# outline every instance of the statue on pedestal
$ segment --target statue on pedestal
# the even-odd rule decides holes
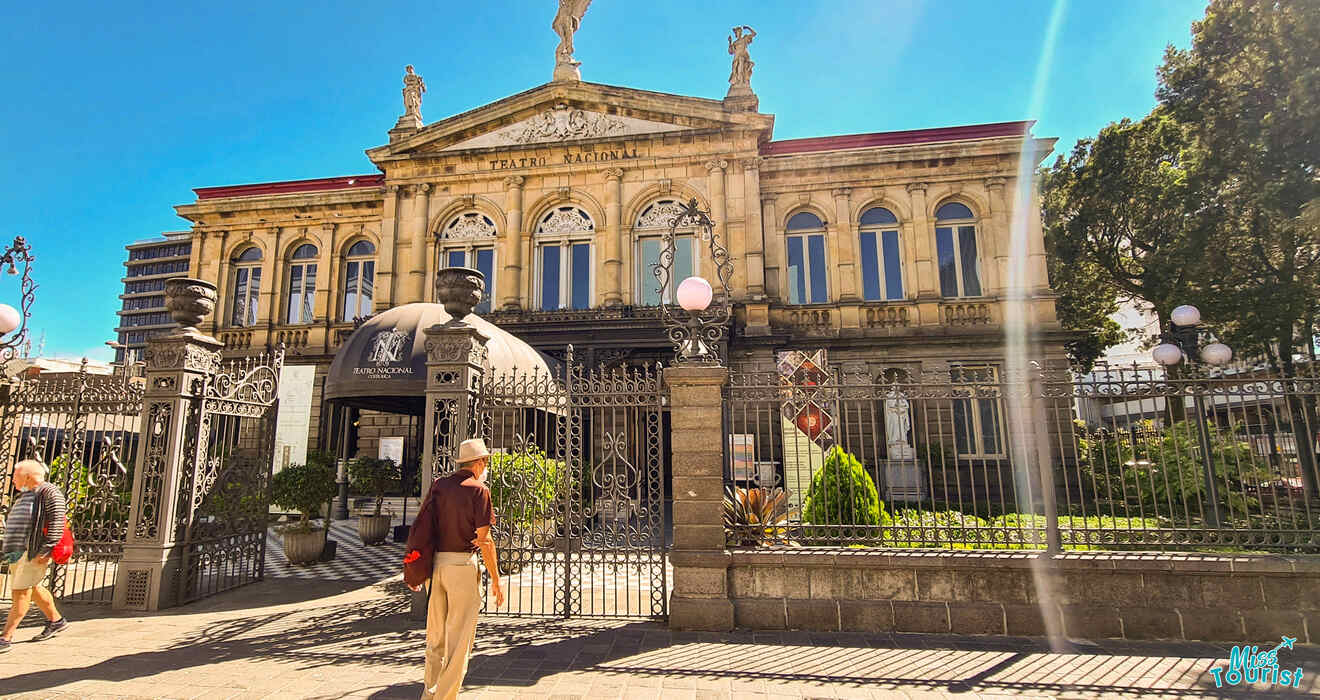
[[[909,460],[915,458],[915,453],[909,441],[908,434],[910,427],[909,401],[902,393],[896,390],[891,390],[886,396],[884,403],[885,422],[888,458],[892,460]]]
[[[414,66],[408,64],[405,69],[403,96],[405,108],[405,117],[414,117],[421,122],[420,108],[422,101],[422,96],[426,91],[426,87],[422,77],[414,72]]]
[[[754,63],[750,58],[748,52],[748,46],[756,36],[756,32],[747,26],[733,27],[733,36],[728,37],[728,53],[734,57],[729,80],[730,86],[728,96],[751,94],[750,81]]]
[[[555,51],[556,61],[553,77],[555,81],[566,80],[581,81],[579,63],[573,59],[574,48],[573,39],[575,33],[580,27],[581,21],[592,0],[559,0],[559,6],[551,27],[561,39]]]

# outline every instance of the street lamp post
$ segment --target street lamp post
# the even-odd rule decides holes
[[[1156,362],[1166,367],[1171,367],[1186,361],[1189,365],[1199,361],[1212,366],[1222,366],[1232,359],[1232,351],[1230,347],[1216,340],[1203,347],[1199,345],[1202,332],[1200,311],[1194,306],[1184,304],[1174,309],[1171,315],[1171,329],[1161,335],[1161,343],[1151,353]],[[1205,485],[1205,515],[1207,526],[1220,527],[1219,503],[1208,429],[1206,422],[1203,392],[1198,390],[1192,392]]]
[[[733,265],[727,250],[714,232],[714,223],[707,212],[701,209],[695,199],[691,199],[670,222],[669,228],[663,235],[659,261],[651,268],[660,285],[661,317],[666,333],[675,346],[677,363],[720,365],[721,346],[725,341],[732,315],[730,281]],[[679,281],[674,280],[677,234],[680,229],[695,229],[697,247],[706,247],[719,288],[719,295],[706,278],[695,276]],[[686,319],[681,318],[672,307],[674,300],[686,313]]]
[[[13,359],[27,335],[27,322],[31,315],[30,310],[37,286],[30,275],[34,257],[24,238],[19,236],[0,255],[0,268],[7,268],[7,273],[12,276],[19,274],[18,265],[22,265],[19,308],[0,303],[0,375],[3,375],[8,362]]]

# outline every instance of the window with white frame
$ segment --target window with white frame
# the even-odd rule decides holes
[[[974,297],[982,294],[978,263],[977,228],[974,214],[966,205],[956,202],[949,202],[939,207],[936,212],[936,238],[941,294],[945,297]]]
[[[588,214],[579,208],[571,205],[554,208],[543,217],[537,226],[536,286],[537,308],[541,310],[574,309],[590,309],[594,292],[593,249],[594,223]]]
[[[634,226],[636,245],[636,304],[643,306],[658,306],[662,300],[660,281],[655,274],[655,267],[659,262],[665,246],[664,236],[668,234],[671,222],[683,212],[683,205],[675,199],[661,199],[643,209]],[[699,274],[695,228],[676,228],[674,242],[674,258],[671,266],[669,282],[663,294],[663,303],[673,303],[673,294],[679,283],[686,278]]]
[[[255,246],[250,246],[232,258],[234,277],[231,311],[231,325],[238,327],[254,326],[257,322],[258,306],[260,292],[262,271],[262,252]]]
[[[799,212],[789,218],[786,227],[788,288],[788,304],[816,304],[829,302],[828,294],[825,247],[825,224],[818,216],[809,212]]]
[[[345,266],[343,304],[340,320],[349,321],[370,316],[373,310],[375,254],[377,249],[370,241],[362,240],[351,245],[345,254]]]
[[[963,397],[953,399],[953,415],[955,446],[960,457],[989,459],[1004,457],[1004,439],[1002,421],[1002,401],[997,367],[989,365],[958,365],[950,368],[950,377],[956,395]]]
[[[474,309],[474,313],[481,314],[491,311],[496,286],[495,241],[498,233],[492,219],[478,212],[469,212],[458,216],[440,233],[439,268],[454,267],[466,267],[479,270],[484,275],[485,285],[482,300]]]
[[[319,253],[317,247],[311,244],[302,244],[296,248],[290,257],[288,284],[286,324],[308,324],[313,321],[315,288],[317,265],[315,261]]]
[[[859,246],[862,266],[863,298],[868,301],[893,301],[904,299],[904,291],[900,252],[899,222],[894,214],[886,208],[874,207],[863,213],[860,219],[859,236]]]

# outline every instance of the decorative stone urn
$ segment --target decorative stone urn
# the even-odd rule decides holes
[[[380,515],[360,515],[358,532],[363,545],[376,545],[384,542],[388,534],[392,518],[390,515],[384,514]]]
[[[304,531],[293,528],[288,528],[282,534],[282,541],[284,553],[289,563],[299,565],[314,563],[319,559],[325,546],[326,538],[326,533],[323,528],[312,528]]]
[[[451,267],[438,270],[436,281],[436,297],[451,317],[453,323],[461,323],[464,318],[470,314],[475,306],[480,303],[484,289],[484,276],[479,270],[462,267]]]
[[[199,324],[214,311],[217,299],[217,289],[214,284],[200,279],[182,277],[168,279],[165,285],[166,305],[174,321],[179,323],[183,332],[196,332]]]

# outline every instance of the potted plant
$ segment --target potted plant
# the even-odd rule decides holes
[[[307,464],[291,465],[280,470],[271,478],[271,501],[281,508],[298,511],[301,515],[300,520],[280,529],[286,559],[292,564],[308,564],[318,560],[325,544],[325,528],[313,526],[310,521],[314,513],[319,514],[322,506],[336,494],[335,472],[326,463],[310,460]]]
[[[374,514],[370,515],[360,515],[358,532],[363,544],[371,545],[384,543],[389,530],[392,514],[382,514],[382,507],[385,493],[400,489],[402,478],[400,466],[391,459],[383,459],[371,457],[361,457],[349,463],[348,470],[351,487],[355,492],[371,496],[375,502]]]

